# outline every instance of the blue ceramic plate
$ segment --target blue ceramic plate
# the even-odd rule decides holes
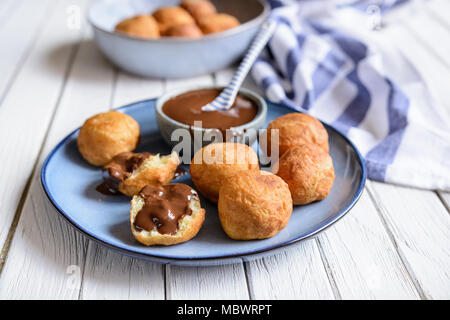
[[[96,186],[102,181],[101,170],[86,163],[78,152],[76,143],[78,129],[61,141],[49,155],[42,168],[41,179],[44,190],[51,202],[67,221],[88,237],[102,244],[127,255],[156,262],[186,265],[205,265],[229,263],[257,258],[279,251],[284,247],[322,231],[347,213],[360,197],[366,177],[366,173],[362,158],[350,141],[334,129],[328,126],[330,150],[335,169],[336,178],[330,194],[325,200],[304,206],[295,206],[288,226],[271,239],[251,241],[237,241],[229,239],[221,228],[217,213],[217,207],[203,198],[201,200],[206,212],[206,220],[198,235],[189,242],[167,247],[146,247],[138,243],[131,235],[129,217],[130,199],[124,196],[105,196],[96,191]],[[154,111],[155,100],[147,100],[128,105],[119,109],[137,120],[140,124],[142,137],[141,143],[137,151],[149,151],[153,153],[170,153],[170,149],[163,141],[159,134]],[[292,111],[279,105],[268,103],[267,122]],[[192,185],[189,175],[180,177],[175,181]]]

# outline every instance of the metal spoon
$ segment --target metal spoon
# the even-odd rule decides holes
[[[266,21],[261,27],[261,28],[251,45],[248,51],[229,84],[220,94],[216,99],[202,107],[202,111],[211,111],[226,110],[230,108],[233,104],[240,88],[251,67],[275,31],[277,24],[276,20],[271,19]]]

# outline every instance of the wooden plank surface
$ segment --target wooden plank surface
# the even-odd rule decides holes
[[[421,288],[423,297],[429,299],[450,299],[450,216],[435,192],[396,186],[371,181],[368,188],[380,211],[380,215],[406,266],[417,286]]]
[[[128,299],[161,300],[165,298],[164,277],[163,265],[143,261],[125,256],[103,247],[89,240],[85,267],[82,282],[82,287],[80,299]]]
[[[216,299],[220,300],[229,299],[237,300],[249,298],[244,270],[242,262],[237,264],[205,267],[192,267],[166,266],[167,286],[167,299],[174,300],[180,299],[197,300],[201,300]]]
[[[0,248],[3,246],[21,199],[22,194],[36,162],[45,135],[59,98],[59,93],[66,80],[68,67],[72,62],[74,52],[77,48],[73,45],[80,37],[80,31],[68,32],[65,28],[65,6],[63,1],[59,5],[54,7],[52,14],[47,17],[45,26],[43,26],[42,34],[36,37],[35,41],[39,41],[39,46],[35,46],[26,60],[22,62],[21,70],[16,77],[0,107],[0,157],[2,164],[0,175],[6,181],[12,181],[0,185],[0,208],[2,213],[0,217]],[[19,50],[13,46],[10,50]],[[0,59],[0,64],[4,63],[4,59]],[[6,51],[1,50],[1,55]]]
[[[49,203],[41,188],[39,178],[39,171],[44,158],[60,139],[82,123],[88,117],[101,111],[107,110],[111,102],[111,93],[113,82],[113,72],[104,59],[97,50],[88,33],[77,53],[49,132],[39,160],[39,164],[32,180],[29,195],[26,199],[18,226],[13,239],[9,253],[0,278],[0,297],[17,298],[35,298],[46,299],[51,298],[78,299],[80,293],[81,281],[80,276],[74,279],[72,269],[77,274],[83,274],[84,270],[87,240],[79,234],[61,218]]]
[[[450,214],[450,192],[438,192],[439,197],[440,197],[447,209]]]
[[[246,263],[247,267],[250,295],[252,299],[331,299],[340,298],[333,293],[333,289],[327,277],[326,271],[321,259],[317,244],[314,240],[306,240],[291,247],[279,254]]]
[[[52,9],[48,0],[36,1],[23,1],[17,5],[8,18],[3,24],[0,24],[0,42],[3,48],[0,52],[0,103],[3,101],[8,90],[18,73],[24,61],[35,44],[36,40],[42,29],[42,25],[46,23],[46,17],[50,16]]]
[[[333,226],[317,237],[320,247],[325,258],[334,282],[342,299],[418,299],[420,296],[407,270],[403,264],[378,215],[377,210],[366,191],[364,191],[363,195],[352,211]]]

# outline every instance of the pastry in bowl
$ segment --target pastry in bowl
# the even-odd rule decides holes
[[[138,153],[124,152],[114,157],[107,165],[103,167],[104,185],[112,195],[119,192],[128,196],[135,196],[145,185],[151,185],[156,186],[168,184],[174,177],[175,173],[180,161],[176,152],[166,156],[154,155],[147,152]]]
[[[115,28],[115,31],[127,34],[133,36],[143,38],[160,38],[160,33],[159,28],[157,23],[153,16],[147,15],[137,15],[139,16],[132,17],[124,20],[117,24]]]
[[[223,229],[230,238],[237,240],[263,239],[271,237],[275,235],[287,225],[293,209],[291,195],[288,186],[281,178],[268,172],[255,170],[253,171],[241,171],[226,180],[220,190],[219,194],[218,209],[220,221]]]
[[[203,36],[202,32],[196,24],[181,24],[177,25],[174,25],[168,28],[164,35],[164,36],[175,37],[196,38]]]
[[[198,22],[202,19],[208,16],[213,15],[217,13],[217,11],[215,7],[210,1],[206,0],[185,0],[180,3],[180,6],[190,13],[194,19]]]
[[[199,22],[199,26],[204,34],[208,34],[221,32],[226,30],[234,28],[240,25],[239,21],[235,17],[228,14],[222,13],[219,13],[202,18]]]
[[[214,143],[206,146],[199,150],[194,156],[190,165],[190,173],[192,180],[200,193],[212,202],[217,203],[219,194],[219,189],[227,178],[242,170],[255,170],[259,171],[259,165],[257,156],[254,150],[244,144],[232,143]]]
[[[97,166],[102,166],[111,161],[113,157],[119,153],[132,151],[138,146],[140,135],[140,128],[138,123],[131,117],[118,111],[111,111],[100,113],[86,120],[79,132],[77,140],[78,149],[85,160],[91,164]]]
[[[271,153],[270,145],[271,146],[272,135],[271,130],[278,130],[279,138],[279,156],[283,155],[289,148],[306,144],[315,144],[322,148],[327,152],[329,151],[328,137],[328,133],[320,121],[310,115],[299,113],[289,113],[271,121],[267,129],[267,144],[268,148],[267,152],[269,156]]]
[[[202,207],[197,192],[187,185],[183,184],[171,184],[163,186],[145,186],[138,194],[134,196],[131,202],[130,218],[132,234],[140,243],[148,246],[155,245],[172,245],[190,240],[198,233],[205,219],[205,211]]]
[[[274,165],[274,172],[288,184],[294,204],[301,205],[324,199],[327,197],[332,187],[335,177],[332,159],[330,155],[320,147],[314,144],[307,144],[289,149],[279,160],[278,165]]]
[[[187,11],[180,7],[164,7],[157,10],[153,13],[153,17],[155,18],[158,23],[161,34],[165,34],[169,28],[175,25],[190,24],[195,24],[195,21],[191,15]]]

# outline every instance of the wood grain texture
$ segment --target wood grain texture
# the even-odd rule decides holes
[[[334,299],[333,290],[329,282],[326,271],[321,259],[317,244],[314,239],[309,239],[289,247],[284,251],[276,255],[246,263],[247,267],[250,295],[252,299]]]
[[[159,96],[163,93],[164,87],[164,82],[158,79],[147,79],[138,77],[122,72],[118,72],[117,81],[113,98],[113,107],[116,108],[137,101],[155,98]]]
[[[128,257],[124,255],[116,253],[109,249],[100,246],[92,241],[90,241],[87,253],[80,298],[83,299],[148,299],[153,300],[160,299],[164,299],[165,294],[164,289],[164,277],[163,266],[159,264],[151,263]]]
[[[166,266],[167,299],[171,300],[184,299],[197,300],[220,299],[218,300],[230,299],[237,300],[249,298],[243,265],[241,262],[237,264],[206,267],[192,267]]]
[[[23,63],[36,41],[36,39],[42,28],[42,24],[46,22],[46,17],[51,13],[52,9],[49,5],[49,0],[42,1],[23,1],[12,11],[11,15],[0,28],[0,42],[4,47],[0,52],[0,103],[3,101],[11,83],[15,78]]]
[[[76,55],[74,63],[66,84],[55,116],[39,160],[38,170],[34,174],[29,193],[26,199],[22,213],[0,280],[0,297],[17,298],[48,299],[52,298],[65,299],[78,299],[81,281],[79,276],[84,270],[87,240],[76,232],[74,228],[70,227],[50,205],[40,186],[39,173],[44,158],[60,139],[82,123],[88,116],[108,109],[113,81],[113,73],[95,47],[88,34]],[[58,90],[59,86],[53,89]]]
[[[359,201],[349,213],[332,227],[320,234],[317,238],[333,279],[338,289],[342,299],[416,299],[420,298],[409,275],[385,229],[370,198],[365,191]]]
[[[69,32],[65,29],[65,5],[55,6],[53,13],[47,19],[41,35],[35,39],[41,44],[33,48],[26,60],[22,62],[21,72],[17,76],[0,108],[0,157],[2,164],[0,175],[6,181],[14,182],[0,185],[0,208],[2,213],[0,217],[0,248],[4,243],[23,192],[35,164],[45,135],[59,98],[59,93],[64,83],[67,71],[74,49],[73,45],[67,45],[67,43],[73,44],[81,35],[79,31]],[[0,64],[6,62],[0,58]],[[1,50],[2,54],[9,50]]]
[[[450,192],[440,192],[439,190],[438,194],[440,198],[443,202],[447,209],[450,214]]]
[[[450,299],[450,216],[435,192],[396,186],[371,181],[368,188],[379,209],[380,216],[388,229],[393,240],[409,272],[416,282],[416,286],[421,290],[424,297],[430,299]]]

